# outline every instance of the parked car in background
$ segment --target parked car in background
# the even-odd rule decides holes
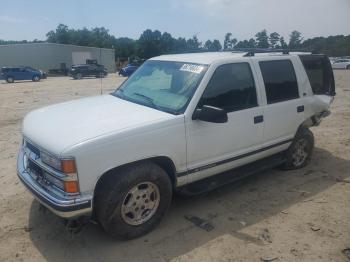
[[[47,77],[47,73],[44,71],[40,69],[38,70],[31,67],[26,66],[25,68],[29,70],[35,71],[39,71],[41,74],[41,79],[46,79]]]
[[[120,69],[119,74],[120,75],[125,77],[129,77],[131,75],[139,68],[141,64],[139,63],[130,63]]]
[[[35,69],[30,67],[26,67],[22,66],[24,67],[3,67],[1,70],[1,77],[9,83],[13,83],[14,81],[21,80],[31,80],[35,82],[40,81],[40,79],[42,79],[46,78],[46,73],[40,70]]]
[[[332,64],[332,68],[335,69],[350,69],[350,59],[339,59],[335,60]]]
[[[70,75],[75,79],[82,79],[83,77],[90,76],[94,76],[97,78],[104,77],[108,75],[107,69],[102,65],[96,64],[82,64],[80,65],[73,65],[70,70]]]

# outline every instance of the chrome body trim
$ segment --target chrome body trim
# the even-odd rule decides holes
[[[29,189],[36,199],[54,213],[61,217],[66,218],[71,218],[90,214],[92,211],[92,195],[88,194],[62,194],[62,190],[59,190],[53,186],[42,182],[34,173],[28,170],[26,162],[28,161],[27,158],[32,159],[31,156],[27,156],[27,150],[21,146],[17,159],[17,174],[22,183]],[[42,169],[46,171],[48,169],[44,168]]]

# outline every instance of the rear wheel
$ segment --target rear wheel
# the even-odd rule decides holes
[[[7,83],[13,83],[14,82],[14,78],[9,76],[7,77],[6,78]]]
[[[350,70],[350,65],[349,66],[348,64],[347,69]]]
[[[160,222],[166,211],[170,205],[172,196],[172,185],[169,177],[165,171],[157,165],[150,162],[146,162],[123,168],[116,174],[111,174],[101,182],[97,189],[95,203],[96,217],[106,232],[112,236],[124,239],[130,239],[142,236],[155,228]]]
[[[283,167],[283,169],[289,170],[294,169],[298,169],[304,167],[310,162],[314,146],[314,137],[312,133],[309,129],[305,128],[299,130],[294,139],[291,145],[287,151],[286,162]]]

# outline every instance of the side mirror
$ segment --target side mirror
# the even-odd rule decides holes
[[[192,117],[193,120],[199,120],[207,122],[218,123],[224,123],[228,121],[228,119],[226,111],[223,109],[211,106],[205,105],[200,109],[196,109]]]

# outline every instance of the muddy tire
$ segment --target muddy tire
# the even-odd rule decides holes
[[[122,239],[131,239],[139,237],[146,234],[155,228],[160,222],[170,205],[172,197],[172,185],[169,176],[162,168],[155,164],[150,162],[143,162],[134,165],[119,169],[116,173],[110,174],[102,180],[97,189],[95,201],[95,210],[97,219],[107,233],[114,237]]]
[[[291,145],[286,153],[286,161],[282,168],[282,169],[289,170],[297,169],[305,167],[309,163],[311,159],[314,147],[314,137],[312,132],[307,128],[301,128],[297,133]]]

